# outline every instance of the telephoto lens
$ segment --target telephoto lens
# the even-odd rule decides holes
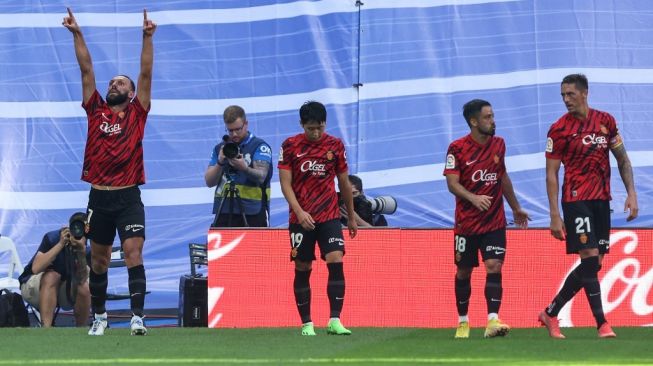
[[[223,138],[224,143],[222,151],[223,151],[224,156],[230,159],[232,159],[237,158],[240,153],[239,145],[238,144],[233,142],[229,142],[229,138],[228,135],[224,135]]]

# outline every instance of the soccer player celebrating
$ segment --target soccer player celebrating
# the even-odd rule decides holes
[[[621,177],[627,192],[624,211],[629,211],[628,222],[634,219],[639,215],[632,167],[614,118],[608,113],[592,109],[588,105],[588,80],[583,74],[572,74],[564,77],[561,83],[561,95],[568,112],[549,128],[546,146],[546,183],[551,219],[550,228],[552,236],[559,240],[566,240],[566,254],[579,254],[580,263],[567,277],[561,289],[547,308],[539,314],[539,321],[546,326],[552,338],[566,338],[560,331],[557,316],[561,309],[580,289],[584,288],[591,310],[596,320],[599,338],[616,337],[603,313],[600,285],[597,275],[604,255],[609,252],[610,210],[610,166],[608,149],[615,155]],[[562,207],[565,221],[561,218],[558,202],[559,185],[558,176],[561,164],[565,164],[562,192]]]
[[[498,314],[502,298],[502,276],[501,272],[506,250],[506,221],[503,202],[504,195],[512,210],[515,224],[526,229],[529,216],[520,206],[515,195],[512,184],[505,167],[505,144],[502,138],[495,136],[495,128],[494,114],[490,103],[484,100],[474,99],[463,105],[463,115],[471,130],[470,134],[449,144],[444,172],[449,190],[456,198],[454,237],[454,252],[457,269],[455,279],[455,294],[459,323],[454,338],[468,338],[470,330],[468,315],[468,307],[471,294],[471,275],[474,267],[479,267],[478,252],[480,250],[486,271],[485,295],[489,320],[483,336],[488,337],[505,336],[510,330],[509,326],[500,321]]]
[[[352,333],[342,325],[340,318],[345,292],[345,280],[343,268],[343,257],[345,253],[345,247],[340,220],[340,212],[333,177],[337,177],[339,190],[345,203],[349,218],[347,224],[350,237],[354,238],[357,232],[351,188],[349,183],[345,147],[341,140],[325,133],[327,112],[323,104],[315,101],[310,101],[303,104],[299,111],[301,126],[305,132],[284,140],[281,148],[278,164],[281,188],[290,210],[289,227],[291,249],[290,258],[295,264],[294,292],[298,311],[302,322],[301,334],[307,336],[316,335],[311,317],[311,299],[310,276],[315,255],[315,242],[319,247],[322,259],[326,261],[328,273],[327,293],[330,305],[330,319],[327,326],[327,334],[348,335]]]
[[[103,335],[108,322],[105,305],[108,280],[107,272],[115,236],[117,230],[120,238],[128,271],[131,310],[133,314],[130,325],[132,335],[144,335],[148,332],[143,323],[144,298],[146,291],[146,279],[142,256],[145,234],[145,213],[138,186],[145,183],[142,141],[147,117],[150,107],[153,60],[153,36],[157,25],[147,18],[147,12],[143,11],[143,39],[137,88],[129,77],[120,74],[110,80],[105,101],[97,90],[92,60],[81,30],[69,7],[67,16],[63,18],[63,24],[73,35],[75,53],[81,72],[83,105],[88,117],[88,131],[81,179],[91,184],[87,212],[89,229],[88,236],[91,240],[91,270],[89,276],[89,283],[94,320],[88,335]]]

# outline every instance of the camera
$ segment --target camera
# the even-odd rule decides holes
[[[372,198],[366,197],[367,201],[370,202],[372,212],[376,214],[395,214],[397,207],[397,202],[395,198],[391,196],[378,196],[380,197]]]
[[[224,134],[223,138],[224,144],[222,150],[225,157],[231,159],[237,158],[240,154],[240,149],[238,144],[233,142],[229,142],[229,136]]]
[[[70,217],[69,224],[69,228],[71,235],[77,240],[79,240],[86,235],[86,214],[79,212]]]

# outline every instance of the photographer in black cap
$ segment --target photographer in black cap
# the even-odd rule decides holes
[[[363,190],[363,184],[361,178],[355,175],[349,175],[348,178],[351,186],[355,212],[356,216],[356,220],[359,227],[383,227],[388,226],[388,222],[383,214],[375,211],[373,205],[365,196]],[[341,221],[346,226],[348,216],[347,211],[343,204],[340,205]]]
[[[212,227],[269,227],[269,212],[270,182],[272,175],[271,161],[272,157],[270,146],[264,141],[248,131],[248,122],[243,107],[233,105],[226,108],[223,115],[226,134],[221,142],[214,147],[209,165],[205,173],[205,182],[208,187],[217,186],[215,193],[213,212],[216,216]]]
[[[67,310],[74,309],[75,323],[79,328],[88,326],[90,307],[90,294],[88,281],[89,271],[88,265],[90,252],[87,246],[86,234],[88,230],[86,213],[78,212],[70,217],[69,226],[46,233],[36,253],[24,269],[19,278],[23,299],[40,312],[42,327],[49,327],[53,326],[54,311],[57,306]]]

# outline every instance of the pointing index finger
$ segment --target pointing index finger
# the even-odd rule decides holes
[[[143,11],[144,19],[144,21],[147,21],[147,11],[145,8]]]
[[[69,6],[68,8],[67,6],[67,11],[70,17],[73,17],[72,11]]]

